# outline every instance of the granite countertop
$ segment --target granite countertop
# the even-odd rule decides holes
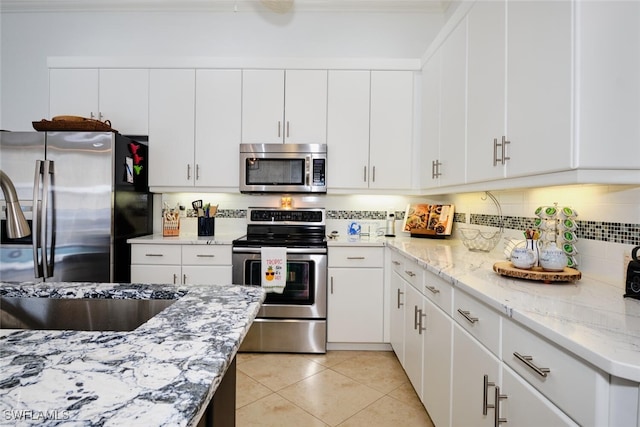
[[[640,383],[640,301],[623,297],[624,285],[616,286],[593,279],[584,274],[579,281],[548,284],[541,282],[501,276],[493,271],[493,264],[504,260],[503,247],[499,246],[489,253],[471,252],[458,240],[436,240],[400,237],[386,240],[387,247],[414,258],[418,264],[452,284],[456,288],[465,291],[498,311],[545,337],[611,375]]]
[[[199,420],[226,372],[264,299],[264,291],[257,287],[205,285],[197,286],[74,283],[16,284],[0,283],[0,295],[60,298],[133,298],[142,299],[179,298],[176,302],[133,331],[127,332],[100,332],[57,330],[0,330],[0,425],[84,425],[116,426],[129,425],[160,426],[192,426]]]

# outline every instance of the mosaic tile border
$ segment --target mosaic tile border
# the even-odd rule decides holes
[[[582,239],[615,243],[628,244],[636,246],[640,246],[640,224],[597,221],[590,221],[576,220],[577,229],[576,233],[577,239]],[[386,210],[327,210],[326,217],[331,220],[386,220]],[[503,216],[503,224],[505,229],[518,230],[524,230],[534,227],[534,217]],[[496,227],[500,227],[500,217],[496,215],[478,214],[470,213],[468,223],[478,225]],[[217,214],[218,218],[243,219],[247,217],[247,209],[220,209]],[[467,213],[457,212],[454,215],[454,223],[467,224]],[[395,211],[396,220],[403,221],[405,216],[405,211]],[[197,217],[197,212],[192,209],[187,209],[187,217]]]
[[[576,238],[581,239],[634,245],[636,246],[640,245],[640,224],[576,220],[577,229],[576,232]],[[535,218],[523,217],[503,216],[504,229],[523,230],[530,228],[534,228],[534,222]],[[500,227],[500,218],[498,215],[470,214],[470,224],[496,227]],[[461,220],[454,215],[454,222],[467,223]]]

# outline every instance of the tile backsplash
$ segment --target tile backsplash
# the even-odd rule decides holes
[[[534,212],[538,206],[570,206],[579,213],[576,219],[580,267],[580,271],[624,289],[625,258],[634,246],[640,245],[640,186],[575,185],[569,186],[491,192],[500,203],[505,237],[521,239],[524,229],[533,228]],[[406,208],[409,203],[446,203],[455,205],[454,226],[452,238],[456,238],[456,227],[465,224],[480,228],[494,228],[500,226],[500,217],[496,205],[482,192],[452,194],[434,197],[421,197],[362,195],[293,196],[293,207],[312,207],[319,206],[327,208],[327,229],[341,232],[348,220],[357,220],[367,225],[372,234],[382,229],[388,211],[396,213],[396,230],[401,230]],[[241,233],[245,230],[247,206],[279,206],[280,197],[276,195],[263,195],[259,196],[223,193],[168,193],[156,196],[157,219],[163,201],[172,206],[180,204],[190,208],[191,200],[203,199],[204,203],[219,204],[217,230]],[[503,245],[499,244],[494,250],[497,261],[503,257]],[[189,222],[185,221],[185,232],[193,232]],[[194,214],[192,209],[186,209],[187,217]],[[159,231],[159,219],[153,228]]]

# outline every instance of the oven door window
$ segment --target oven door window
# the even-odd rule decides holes
[[[267,293],[265,303],[299,305],[313,305],[315,302],[315,290],[313,285],[313,281],[315,276],[315,264],[311,261],[287,261],[287,279],[285,288],[283,294],[271,293]],[[245,282],[246,285],[261,286],[262,277],[260,260],[247,260]]]
[[[251,158],[246,160],[246,185],[304,185],[305,169],[305,159],[270,159]]]

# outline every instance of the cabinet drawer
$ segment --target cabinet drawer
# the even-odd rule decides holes
[[[231,265],[231,255],[232,253],[230,245],[182,245],[182,265]]]
[[[400,275],[411,284],[414,288],[420,292],[422,292],[423,285],[424,279],[424,268],[419,265],[414,261],[409,259],[405,259],[403,266],[400,272]]]
[[[556,346],[537,334],[518,325],[513,321],[505,321],[503,327],[503,345],[502,360],[529,383],[581,425],[608,425],[608,377],[602,372]]]
[[[444,311],[451,316],[452,308],[453,292],[452,285],[448,283],[443,279],[428,271],[424,271],[424,282],[422,288],[422,293]]]
[[[355,267],[359,268],[366,267],[382,268],[384,265],[383,247],[334,247],[329,248],[328,259],[328,267]]]
[[[181,245],[142,244],[133,244],[131,248],[131,264],[152,264],[156,265],[173,264],[181,265]]]
[[[403,256],[393,251],[389,251],[390,255],[390,262],[392,270],[399,274],[400,275],[402,275],[404,264],[407,259]]]
[[[484,304],[465,293],[456,289],[454,292],[454,310],[453,315],[458,324],[476,338],[494,354],[499,357],[500,353],[501,325],[501,318],[500,314]]]

